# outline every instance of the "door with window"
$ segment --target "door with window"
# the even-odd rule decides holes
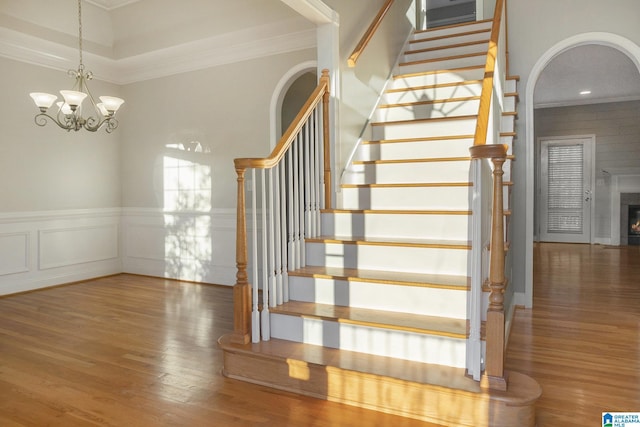
[[[579,137],[564,137],[540,138],[540,206],[539,210],[540,240],[550,242],[591,243],[592,189],[593,163],[594,136]]]

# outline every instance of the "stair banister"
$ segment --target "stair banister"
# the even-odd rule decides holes
[[[356,66],[357,61],[372,38],[382,21],[385,16],[393,4],[394,0],[387,0],[383,5],[376,16],[373,20],[348,59],[348,66],[352,68]]]
[[[331,181],[329,127],[329,71],[324,69],[317,86],[269,156],[265,158],[238,158],[234,160],[237,177],[236,283],[234,287],[234,332],[231,339],[235,342],[245,344],[269,339],[269,308],[288,300],[287,269],[292,257],[298,265],[304,263],[303,238],[316,236],[320,233],[319,218],[321,208],[331,208]],[[247,216],[251,217],[253,283],[249,282],[248,271]],[[246,171],[251,170],[252,203],[249,210],[246,203]],[[262,285],[262,312],[258,314],[258,280]],[[257,203],[261,208],[261,223],[257,221]],[[293,245],[288,241],[292,236],[300,242]],[[256,198],[256,188],[261,188],[261,196]],[[258,178],[261,182],[261,187],[255,186]],[[260,224],[261,237],[257,238]]]
[[[470,148],[471,157],[476,162],[482,162],[489,158],[493,165],[492,176],[483,175],[480,179],[493,179],[493,198],[491,204],[491,228],[490,241],[489,282],[490,292],[486,323],[486,347],[485,368],[482,380],[482,385],[491,389],[500,390],[507,390],[507,376],[504,369],[505,345],[505,315],[504,300],[505,278],[504,210],[503,199],[503,171],[502,166],[506,160],[507,146],[500,144],[500,122],[502,117],[504,89],[506,77],[506,0],[497,0],[488,50],[473,147]],[[481,217],[474,219],[481,223],[476,226],[482,227],[481,222],[489,220]],[[484,242],[474,242],[474,245],[483,246]],[[473,184],[480,187],[480,181]]]

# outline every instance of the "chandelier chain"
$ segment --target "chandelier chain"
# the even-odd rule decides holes
[[[78,0],[78,20],[79,26],[78,24],[79,38],[79,68],[82,70],[84,67],[83,62],[83,58],[82,54],[83,50],[82,33],[82,19],[81,4],[81,0]]]

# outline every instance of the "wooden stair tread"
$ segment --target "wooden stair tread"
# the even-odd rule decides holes
[[[446,39],[450,38],[461,37],[485,33],[489,33],[491,31],[490,27],[485,29],[479,29],[479,30],[463,32],[433,37],[416,39],[409,41],[409,44],[429,42],[433,41]],[[418,31],[415,34],[417,35],[425,32]]]
[[[449,87],[456,87],[474,84],[481,84],[483,80],[479,79],[474,80],[468,80],[452,82],[429,85],[414,86],[401,88],[388,89],[383,93],[393,93],[411,91],[429,89],[435,89]]]
[[[430,70],[413,72],[409,73],[404,73],[394,74],[391,78],[395,80],[399,79],[430,75],[450,73],[454,74],[466,71],[479,70],[484,70],[485,66],[483,63],[476,65],[446,69]]]
[[[364,145],[371,144],[383,144],[400,143],[423,142],[428,142],[443,141],[465,139],[473,139],[474,135],[466,134],[468,135],[454,135],[440,136],[428,137],[406,138],[393,139],[373,140],[369,140],[363,141],[360,143]]]
[[[400,63],[399,66],[404,66],[420,64],[427,64],[433,62],[462,59],[482,56],[486,56],[487,52],[482,50],[481,52],[471,53],[441,57],[422,60],[410,61]]]
[[[269,310],[273,313],[320,319],[330,321],[336,321],[342,324],[348,324],[397,330],[401,331],[434,335],[462,339],[467,339],[467,320],[396,312],[349,307],[298,301],[290,301]]]
[[[431,32],[439,32],[437,31],[453,28],[458,28],[480,24],[484,24],[487,23],[492,22],[492,19],[485,19],[483,20],[472,21],[440,26],[436,27],[422,30],[418,30],[413,33],[418,34],[427,34]]]
[[[443,240],[408,238],[403,238],[393,237],[391,241],[390,238],[371,237],[359,236],[320,236],[313,238],[306,238],[305,242],[324,243],[333,243],[363,245],[388,246],[421,247],[430,248],[469,249],[470,249],[470,241]]]
[[[422,384],[427,384],[477,393],[481,391],[480,384],[465,376],[464,368],[456,368],[440,365],[429,364],[350,351],[342,350],[278,339],[273,339],[257,343],[241,344],[232,343],[226,335],[219,339],[219,344],[224,348],[234,351],[248,352],[260,355],[266,358],[274,358],[290,360],[345,370],[386,377],[399,381],[407,381]]]
[[[358,210],[352,209],[321,209],[321,213],[352,214],[369,214],[412,215],[471,215],[473,211],[467,210],[413,210],[391,209],[369,209],[371,210],[363,209]]]
[[[404,52],[405,55],[411,54],[431,52],[441,50],[449,49],[453,48],[464,47],[482,44],[489,44],[489,39],[485,39],[487,40],[473,41],[461,43],[456,43],[448,45],[443,46],[439,46],[428,48],[409,50]],[[429,42],[424,40],[423,42]]]
[[[443,104],[452,103],[457,103],[480,100],[480,95],[474,96],[454,98],[449,98],[435,99],[423,101],[418,101],[397,103],[383,104],[378,106],[378,108],[383,109],[397,108],[404,107],[415,107],[427,105]]]
[[[426,187],[471,187],[473,183],[469,182],[427,182],[423,183],[389,183],[379,184],[375,183],[365,184],[341,184],[341,188],[403,188],[411,187],[415,188]]]
[[[418,163],[450,162],[465,161],[470,161],[472,157],[468,156],[466,157],[443,157],[421,158],[394,159],[386,160],[364,160],[358,161],[356,160],[352,161],[352,164],[357,165],[364,165],[387,164],[395,164]]]
[[[400,272],[395,272],[379,270],[367,270],[363,269],[317,266],[308,266],[289,272],[289,276],[297,276],[350,281],[365,281],[374,283],[389,284],[394,284],[406,286],[416,286],[457,290],[468,290],[470,285],[470,278],[463,276]]]
[[[370,125],[375,126],[399,125],[408,124],[424,123],[435,122],[447,121],[468,120],[473,120],[477,119],[477,115],[460,115],[462,116],[457,116],[439,117],[419,119],[401,120],[394,121],[374,122]]]

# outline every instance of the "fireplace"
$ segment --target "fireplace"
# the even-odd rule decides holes
[[[629,205],[628,210],[628,245],[640,245],[640,205]]]

